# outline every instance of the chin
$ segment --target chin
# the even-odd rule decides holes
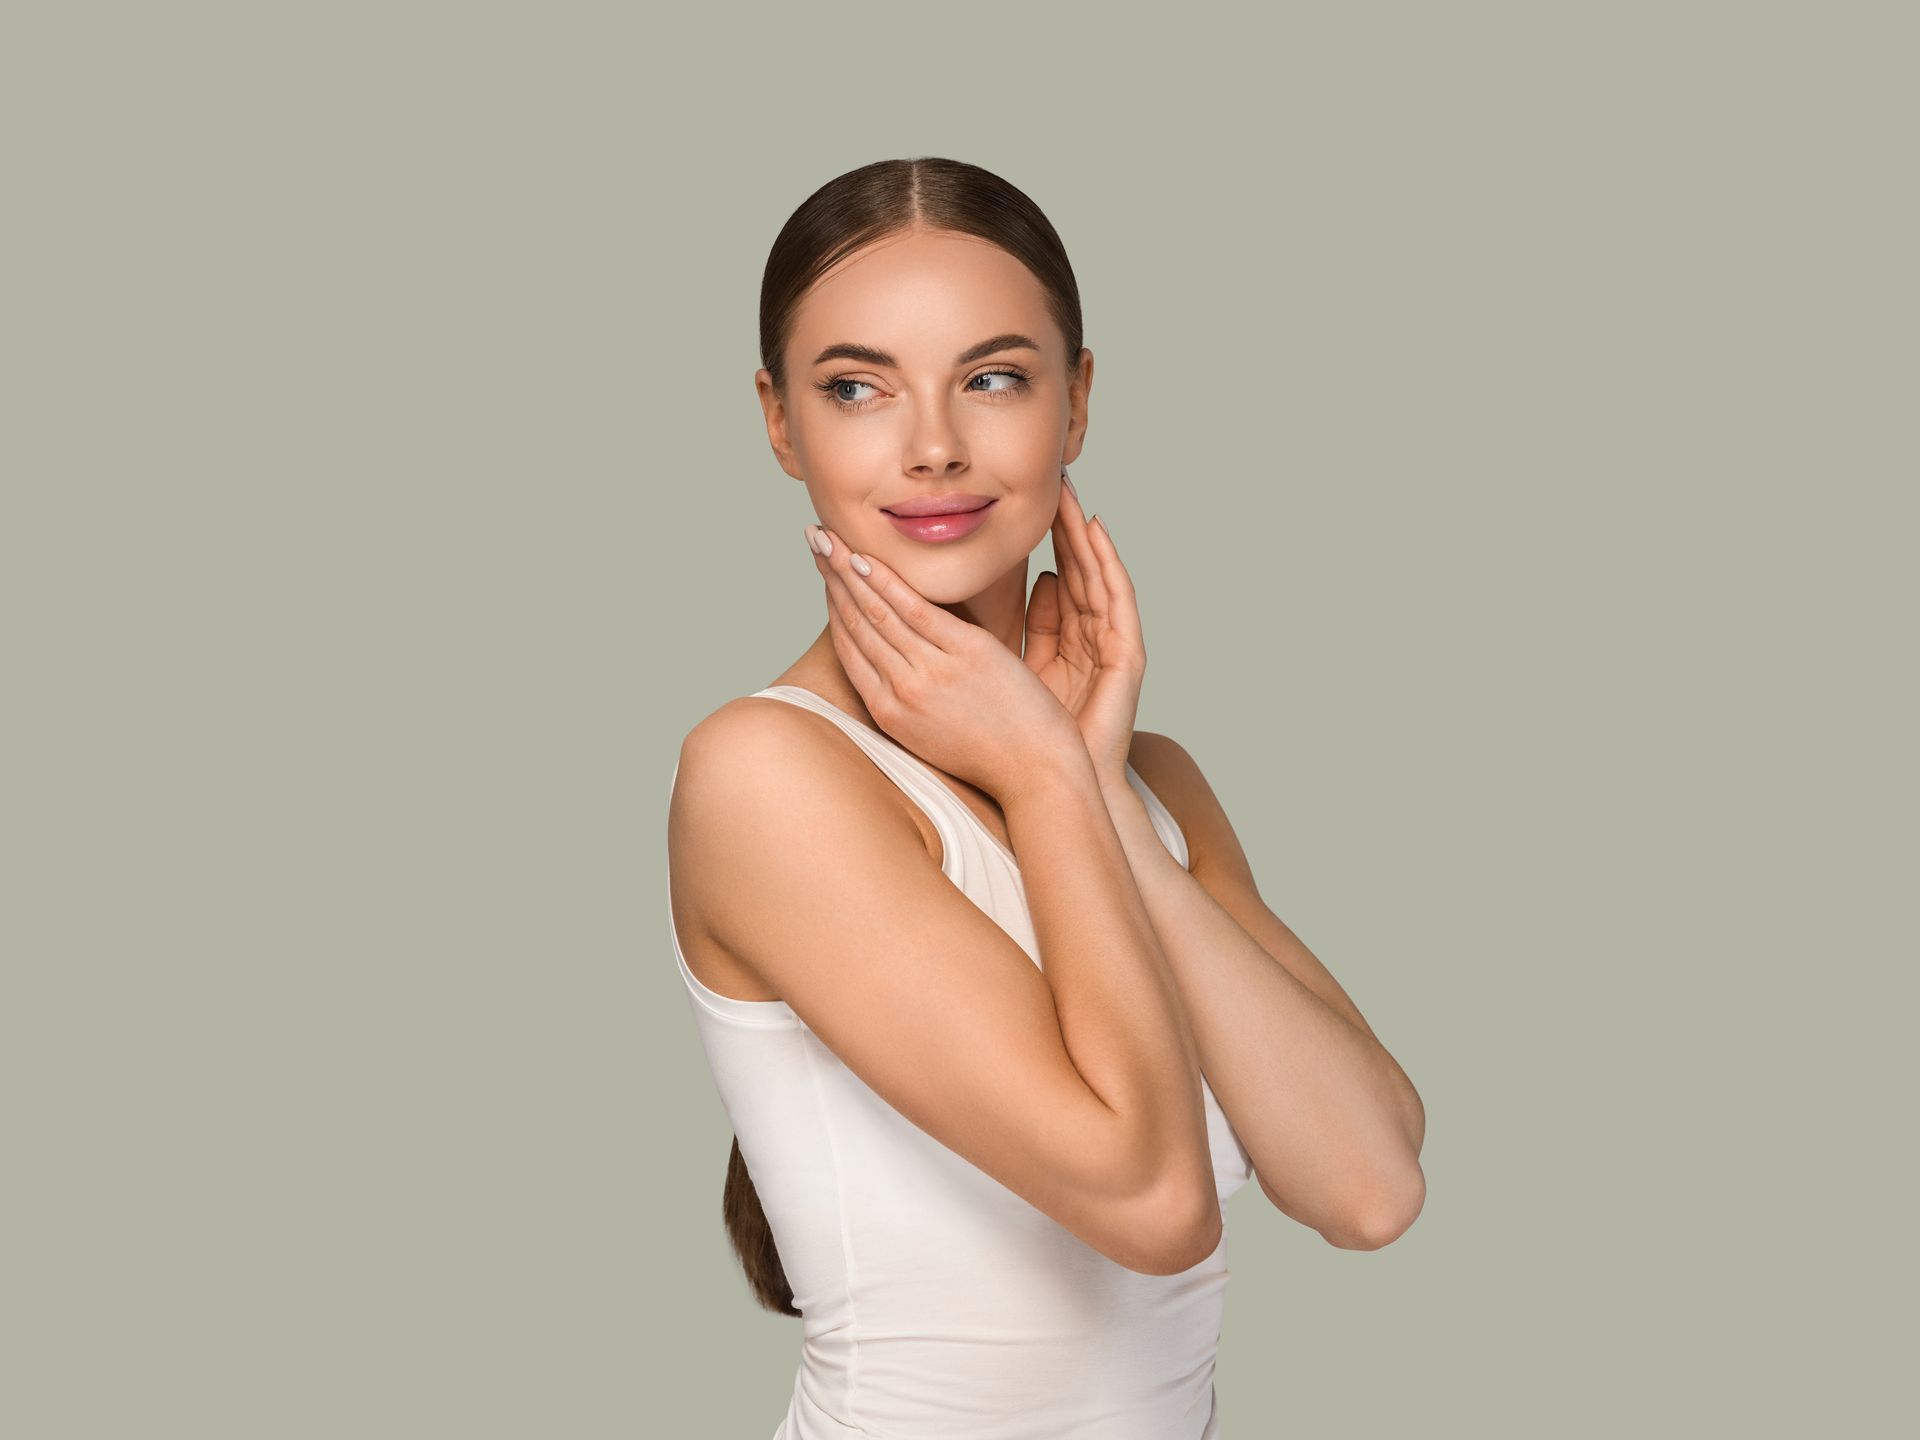
[[[957,579],[950,576],[937,578],[915,576],[910,569],[895,567],[897,572],[917,593],[930,602],[943,605],[952,605],[966,602],[981,594],[990,582],[985,580],[975,582],[971,574]]]
[[[957,557],[945,560],[913,554],[902,556],[897,564],[890,555],[881,555],[904,581],[928,601],[946,606],[974,600],[1008,573],[1030,550],[1010,558],[998,553],[987,557],[976,551],[964,559]]]

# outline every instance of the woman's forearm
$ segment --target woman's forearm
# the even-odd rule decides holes
[[[1212,1211],[1216,1203],[1199,1069],[1200,1058],[1175,982],[1091,763],[1083,753],[1002,803],[1020,868],[1044,973],[1054,996],[1062,1034],[1073,1063],[1093,1092],[1123,1121],[1136,1189],[1188,1197],[1189,1204]]]
[[[1123,779],[1106,778],[1101,788],[1178,987],[1209,1084],[1267,1188],[1293,1217],[1329,1235],[1380,1235],[1416,1209],[1424,1186],[1417,1160],[1421,1142],[1407,1111],[1405,1075],[1364,1027],[1355,1025],[1273,958],[1162,844],[1140,795]]]

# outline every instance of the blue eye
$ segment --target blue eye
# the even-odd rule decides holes
[[[869,389],[876,388],[865,382],[847,379],[835,379],[824,382],[820,388],[827,392],[832,399],[846,409],[857,409],[873,402],[871,399],[850,402],[839,394],[840,387],[844,385],[857,387],[864,386]]]
[[[996,376],[1006,377],[1015,383],[996,390],[979,391],[975,393],[1008,394],[1024,388],[1030,378],[1025,372],[1012,368],[985,371],[973,376],[969,382]]]
[[[1017,367],[1009,366],[976,373],[966,382],[969,393],[988,396],[997,399],[1018,394],[1029,388],[1031,375]],[[860,410],[876,402],[878,395],[852,401],[841,394],[841,386],[872,389],[879,388],[870,383],[841,375],[816,382],[816,388],[841,409],[848,412]],[[973,383],[993,376],[1005,377],[1013,382],[1003,387],[977,388]]]

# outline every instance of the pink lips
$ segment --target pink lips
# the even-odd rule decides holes
[[[912,539],[928,542],[940,542],[961,538],[982,525],[996,500],[989,500],[972,509],[914,515],[884,511],[896,530]],[[943,501],[949,504],[970,504],[979,497],[950,497]],[[932,502],[904,502],[901,509],[922,508]]]

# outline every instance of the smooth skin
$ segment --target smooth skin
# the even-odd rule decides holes
[[[695,727],[684,742],[668,828],[676,926],[694,973],[721,993],[785,1000],[853,1071],[911,1121],[1118,1262],[1149,1273],[1177,1273],[1211,1254],[1221,1235],[1195,1047],[1074,715],[1021,656],[1027,558],[1058,515],[1062,461],[1077,453],[1092,355],[1069,358],[1037,281],[1001,249],[966,237],[921,232],[887,239],[849,258],[808,292],[787,342],[787,395],[759,375],[775,449],[842,540],[899,560],[926,609],[946,622],[945,683],[874,692],[897,737],[975,795],[976,814],[1020,856],[1047,973],[948,878],[904,795],[826,718],[777,701],[741,696]],[[997,501],[987,525],[958,544],[922,545],[895,532],[881,505],[953,489],[981,491]],[[808,656],[782,676],[884,729],[834,651],[832,620]],[[1104,707],[1130,734],[1135,675],[1115,671]],[[733,988],[705,964],[718,952],[761,983],[758,994]],[[839,342],[891,352],[886,366],[868,356],[815,358]],[[960,364],[953,358],[988,337],[1025,336]],[[1071,679],[1072,639],[1051,673]],[[752,884],[735,883],[744,857],[752,857]]]
[[[775,702],[728,706],[695,729],[684,746],[670,838],[691,857],[688,906],[733,953],[745,955],[847,1066],[908,1119],[1118,1263],[1149,1274],[1177,1274],[1213,1254],[1221,1235],[1195,1047],[1096,774],[1086,731],[1023,661],[982,631],[926,600],[878,560],[860,560],[824,536],[814,557],[829,594],[830,634],[871,714],[906,747],[995,796],[1021,859],[1046,973],[945,876],[895,808],[877,825],[868,779],[846,774],[850,742],[818,717]],[[1109,676],[1122,705],[1099,707],[1103,678],[1095,675],[1080,716],[1091,726],[1112,713],[1128,728],[1139,666]],[[726,857],[756,856],[752,884],[738,893],[711,890]],[[818,821],[796,846],[796,812]],[[878,773],[856,749],[855,772]]]
[[[857,557],[828,533],[808,526],[824,584],[834,647],[872,715],[893,738],[930,763],[980,786],[1004,805],[1048,969],[1045,975],[942,876],[936,859],[889,830],[878,847],[861,807],[838,806],[834,824],[867,831],[852,859],[842,852],[845,834],[819,852],[770,857],[771,835],[791,812],[763,768],[706,812],[756,827],[730,839],[762,856],[753,897],[732,906],[721,927],[764,926],[759,968],[772,970],[787,1000],[853,1070],[914,1122],[1120,1263],[1151,1273],[1177,1273],[1211,1254],[1221,1234],[1194,1044],[1101,792],[1094,753],[1124,755],[1144,664],[1136,615],[1113,629],[1122,665],[1085,675],[1070,667],[1074,647],[1100,630],[1072,623],[1065,657],[1056,639],[1033,654],[1081,706],[1076,716],[1023,660],[979,629],[927,600],[877,558]],[[877,945],[864,927],[854,954],[832,915],[854,904],[888,936]],[[1132,594],[1110,540],[1100,536],[1107,587]],[[756,735],[733,749],[785,743],[754,713]],[[765,892],[770,868],[775,892],[800,873],[806,882],[775,901]],[[1111,1111],[1103,1118],[1085,1106],[1090,1091]],[[1151,1067],[1140,1059],[1157,1046],[1166,1063]]]
[[[1123,781],[1145,667],[1144,640],[1131,581],[1105,528],[1082,517],[1069,481],[1062,488],[1054,538],[1069,578],[1063,607],[1060,584],[1037,586],[1028,608],[1025,654],[1016,658],[979,628],[932,604],[877,558],[854,555],[824,527],[808,526],[817,568],[825,581],[834,652],[880,728],[923,759],[1001,796],[1049,772],[1061,715],[1070,718],[1101,782]],[[1037,685],[1018,679],[1017,658]]]
[[[1105,528],[1087,521],[1061,473],[1082,448],[1093,365],[1089,349],[1069,359],[1039,283],[1012,256],[976,238],[915,230],[844,259],[802,301],[787,347],[787,393],[755,375],[774,455],[806,489],[836,554],[815,560],[831,603],[836,574],[846,596],[808,650],[772,683],[801,685],[896,738],[935,767],[961,801],[1037,875],[1064,815],[1070,843],[1111,856],[1112,825],[1047,785],[1071,739],[1101,785],[1130,762],[1173,812],[1189,839],[1193,874],[1304,984],[1354,1024],[1365,1025],[1337,983],[1259,899],[1233,829],[1191,758],[1169,738],[1132,730],[1144,657],[1133,590]],[[1211,1174],[1173,1143],[1174,1165],[1160,1168],[1113,1123],[1116,1111],[1073,1063],[1048,977],[940,871],[941,841],[923,812],[826,718],[771,699],[739,697],[700,723],[683,744],[669,827],[675,923],[690,967],[717,992],[751,1000],[784,998],[855,1072],[912,1121],[1123,1265],[1168,1274],[1204,1259],[1219,1237]],[[880,506],[952,489],[996,496],[987,524],[960,541],[929,546],[896,533]],[[957,635],[994,646],[966,653],[959,684],[916,688],[898,644],[867,672],[859,624],[916,635],[945,655]],[[1153,933],[1138,904],[1096,877],[1080,911]],[[866,557],[900,602],[851,588],[850,552]],[[1030,554],[1050,529],[1061,568],[1026,590]],[[954,358],[986,337],[1016,334],[1035,341],[957,364]],[[817,354],[846,341],[886,352],[891,361]],[[737,884],[743,856],[753,856],[752,885]],[[1064,855],[1060,874],[1090,868]]]

